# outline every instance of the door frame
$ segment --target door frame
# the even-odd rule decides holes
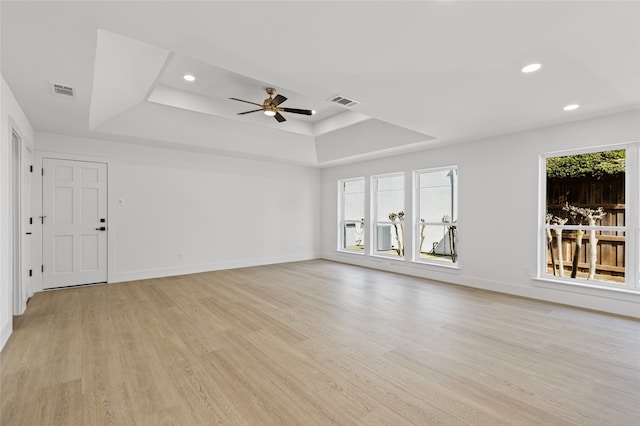
[[[25,134],[11,117],[9,117],[8,126],[10,144],[9,155],[10,204],[8,211],[11,233],[9,237],[11,240],[9,254],[9,263],[12,294],[12,315],[22,315],[26,308],[27,301],[33,294],[32,276],[29,276],[29,268],[35,274],[33,267],[33,235],[25,234],[32,231],[27,219],[34,211],[32,202],[33,188],[33,175],[30,171],[34,158],[33,147],[31,141],[25,138]],[[31,194],[25,191],[26,186],[24,180],[25,176],[29,176],[31,190]],[[26,151],[31,152],[31,161],[27,161]],[[17,138],[17,143],[14,147],[14,134]],[[27,244],[27,238],[31,238],[31,244]],[[14,157],[17,148],[18,159]]]
[[[110,216],[111,211],[110,207],[111,201],[109,194],[110,180],[109,172],[110,164],[108,159],[104,157],[100,157],[50,151],[34,151],[34,177],[32,187],[32,209],[34,217],[32,248],[33,264],[37,266],[32,280],[34,291],[55,291],[59,288],[47,289],[43,289],[43,274],[41,268],[43,261],[43,227],[39,217],[43,215],[43,192],[41,171],[43,167],[44,158],[64,160],[93,162],[106,164],[107,172],[107,183],[106,187],[107,195],[107,215],[110,223],[107,235],[107,283],[111,282],[113,267],[111,260],[113,258],[113,238],[114,230]]]

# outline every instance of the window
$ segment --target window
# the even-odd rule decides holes
[[[350,251],[363,253],[365,246],[364,240],[365,236],[364,218],[365,216],[365,178],[348,179],[339,182],[339,188],[341,196],[341,222],[340,229],[341,235],[339,239],[340,243],[340,250]]]
[[[372,254],[399,257],[404,258],[404,173],[375,176],[372,179],[374,191],[374,210],[373,212],[374,224],[373,228],[374,234]]]
[[[543,161],[544,191],[544,211],[542,215],[542,238],[539,276],[560,282],[639,291],[638,274],[638,224],[629,219],[638,217],[638,171],[637,144],[623,149],[545,156]],[[629,204],[628,194],[633,194],[635,199]],[[633,163],[636,167],[627,167]]]
[[[415,234],[415,239],[416,246],[414,260],[421,262],[434,262],[457,263],[457,257],[457,166],[448,167],[414,172],[415,192],[415,209],[416,213]]]

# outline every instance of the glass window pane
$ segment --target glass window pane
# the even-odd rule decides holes
[[[346,181],[344,183],[344,192],[345,194],[356,193],[363,193],[364,191],[364,178],[359,178],[361,179],[357,179]]]
[[[375,253],[380,254],[400,257],[404,256],[404,246],[403,242],[404,224],[397,223],[393,224],[379,224],[381,223],[376,224],[376,246]]]
[[[418,259],[427,260],[436,260],[455,263],[457,259],[457,227],[454,225],[433,225],[419,224],[417,228],[418,242]]]
[[[356,193],[344,194],[344,200],[343,198],[344,208],[344,214],[343,218],[346,220],[360,220],[364,219],[364,192]]]
[[[397,214],[404,211],[404,175],[399,175],[397,176],[387,176],[377,178],[377,192],[376,221],[390,221],[389,215],[394,213]]]
[[[415,260],[439,261],[453,263],[457,262],[457,227],[455,223],[457,219],[457,168],[451,168],[419,172],[417,182],[419,186],[417,194],[418,212],[419,217],[417,219]]]
[[[376,246],[374,253],[377,254],[404,257],[404,174],[383,176],[374,177],[376,192],[375,197],[376,201],[374,219],[375,217],[375,232],[374,239]]]
[[[563,227],[576,225],[606,227],[624,227],[626,223],[625,183],[626,177],[626,150],[622,149],[554,157],[546,159],[546,212],[545,223]],[[547,276],[553,276],[582,279],[609,284],[625,284],[625,261],[626,239],[624,231],[615,230],[574,230],[562,229],[546,229],[547,248],[543,269]]]
[[[554,276],[572,278],[580,278],[603,283],[625,285],[625,254],[626,242],[625,233],[621,231],[584,231],[547,229],[546,272],[547,276]]]
[[[454,205],[455,201],[455,186],[457,183],[457,174],[455,169],[448,169],[431,172],[424,172],[419,175],[420,193],[419,192],[420,202],[420,218],[427,222],[451,222],[457,220],[457,213]]]
[[[343,244],[343,248],[348,250],[363,251],[365,247],[364,245],[365,229],[363,221],[351,221],[349,222],[345,222],[343,231],[344,233]]]
[[[364,178],[359,178],[342,181],[340,187],[342,192],[341,197],[341,202],[342,214],[340,227],[342,231],[340,248],[344,250],[357,251],[362,252],[364,249],[364,243],[365,231],[364,227],[365,207],[365,183]]]
[[[584,214],[569,211],[567,205],[585,209],[596,210],[601,207],[605,215],[600,219],[596,220],[596,225],[611,226],[625,226],[625,188],[626,154],[625,150],[607,151],[548,158],[546,162],[547,207],[546,212],[557,217],[567,219],[567,224],[588,224],[590,219]]]

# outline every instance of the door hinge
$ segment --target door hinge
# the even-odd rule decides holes
[[[30,269],[29,272],[29,277],[31,277],[33,273],[32,269]]]
[[[30,171],[32,174],[33,170],[33,165],[28,166],[30,167]]]
[[[33,223],[33,219],[31,216],[29,219],[29,224],[32,225]]]
[[[41,265],[41,272],[44,272],[44,265]]]
[[[41,175],[44,176],[44,168],[42,168],[41,171]]]

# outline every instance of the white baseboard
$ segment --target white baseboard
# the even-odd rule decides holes
[[[268,257],[245,259],[238,259],[220,262],[196,265],[187,265],[178,267],[133,271],[109,274],[108,282],[112,283],[148,279],[180,275],[183,275],[222,270],[256,266],[299,261],[315,259],[322,257],[318,254],[314,253],[306,253],[287,256]]]
[[[12,319],[5,324],[4,323],[0,329],[0,350],[3,350],[2,349],[8,340],[12,333]]]
[[[492,291],[517,296],[620,315],[636,318],[640,318],[640,295],[632,294],[599,294],[591,289],[572,288],[568,289],[566,285],[557,287],[543,287],[537,284],[533,278],[527,278],[531,282],[515,283],[473,277],[465,273],[464,268],[456,269],[432,267],[419,265],[409,262],[383,261],[353,254],[339,253],[324,253],[323,258],[328,260],[413,276],[445,283]]]

